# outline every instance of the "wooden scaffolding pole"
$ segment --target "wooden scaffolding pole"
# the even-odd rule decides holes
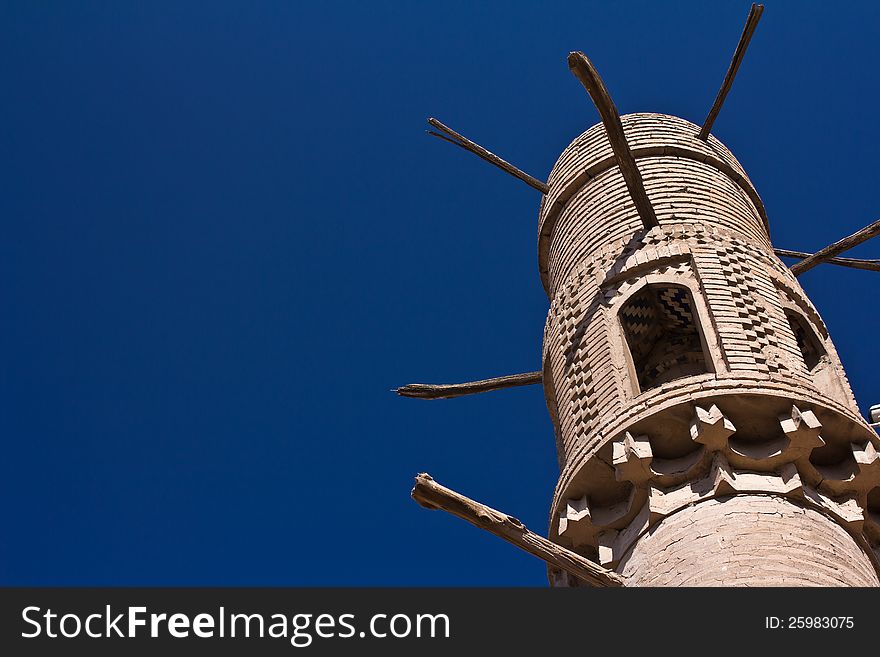
[[[699,139],[706,141],[728,93],[732,85],[748,46],[763,12],[764,6],[752,3],[745,26],[734,53],[733,57],[712,107],[698,135]]]
[[[428,130],[429,135],[435,136],[454,144],[474,154],[545,194],[549,191],[549,186],[545,183],[519,169],[503,159],[455,131],[434,118],[428,118],[428,123],[445,134],[441,134]]]
[[[833,257],[824,260],[824,263],[862,270],[873,271],[880,271],[880,260],[876,259],[864,259]],[[796,258],[800,260],[812,257],[815,254],[778,248],[773,248],[776,255],[781,257]]]
[[[542,371],[535,371],[470,382],[454,384],[409,384],[396,389],[397,394],[405,397],[425,399],[444,399],[486,392],[505,388],[538,384],[542,383]]]
[[[634,157],[628,145],[619,114],[601,78],[590,60],[581,52],[571,52],[568,57],[569,67],[588,92],[600,115],[617,162],[637,211],[646,229],[660,225],[646,192],[642,178]]]
[[[862,229],[818,251],[811,256],[791,266],[790,270],[796,277],[819,264],[880,234],[880,219]]]
[[[466,497],[437,483],[425,472],[415,477],[415,485],[411,494],[413,499],[421,505],[430,509],[440,509],[452,514],[513,544],[532,555],[597,587],[625,587],[625,579],[618,574],[602,567],[586,558],[528,530],[521,521]]]

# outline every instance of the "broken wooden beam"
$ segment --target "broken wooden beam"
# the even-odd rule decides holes
[[[727,95],[731,88],[750,41],[761,17],[764,7],[753,3],[748,14],[747,20],[728,69],[713,105],[698,135],[699,139],[706,141]]]
[[[413,499],[424,507],[446,511],[513,544],[554,567],[562,569],[596,587],[625,587],[625,580],[618,574],[599,565],[580,555],[528,530],[522,522],[515,518],[477,502],[439,484],[428,473],[419,473],[415,479],[415,485],[411,494]]]
[[[789,268],[796,277],[819,264],[880,234],[880,219],[862,229],[820,250]]]
[[[646,229],[659,225],[658,221],[644,186],[642,178],[634,157],[629,147],[618,112],[601,78],[590,60],[581,52],[571,52],[568,57],[569,68],[586,89],[599,113],[618,165],[636,209]]]
[[[872,271],[880,271],[880,259],[862,259],[838,257],[832,257],[824,261],[825,264],[831,264],[856,269]],[[776,255],[781,257],[794,258],[801,260],[812,256],[813,254],[809,253],[778,248],[773,248]]]
[[[457,145],[499,168],[545,194],[549,191],[549,186],[545,183],[519,169],[498,156],[453,130],[434,118],[427,118],[428,124],[446,134],[439,134],[431,131],[427,133]]]
[[[542,383],[542,371],[537,371],[510,375],[477,381],[454,384],[409,384],[394,390],[397,394],[405,397],[425,399],[445,399],[486,392],[505,388],[538,384]]]

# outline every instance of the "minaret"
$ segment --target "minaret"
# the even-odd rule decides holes
[[[825,325],[791,271],[774,254],[760,197],[736,158],[716,138],[698,139],[699,126],[674,116],[632,113],[620,120],[658,224],[646,227],[631,197],[602,124],[587,130],[564,151],[550,174],[539,220],[539,270],[550,301],[543,344],[543,380],[548,408],[555,427],[561,473],[551,508],[550,539],[623,574],[629,586],[730,585],[877,585],[880,533],[880,473],[876,435],[861,416]],[[553,584],[570,584],[567,573],[550,569]]]
[[[880,220],[813,254],[774,248],[762,199],[739,162],[710,132],[764,8],[753,4],[727,74],[703,126],[663,114],[632,114],[620,117],[597,71],[582,52],[570,53],[569,66],[591,97],[603,121],[580,135],[563,151],[545,183],[525,173],[436,120],[428,119],[437,136],[468,150],[540,191],[538,258],[540,276],[550,302],[544,333],[541,371],[454,385],[413,384],[397,390],[403,396],[437,399],[542,382],[556,437],[560,476],[551,505],[548,539],[529,531],[519,520],[475,502],[419,474],[412,496],[425,507],[445,509],[547,561],[553,586],[878,586],[880,556],[880,444],[880,407],[871,408],[873,426],[862,418],[827,328],[795,277],[822,262],[880,272],[880,262],[835,257],[880,233]],[[801,259],[789,268],[777,256]]]

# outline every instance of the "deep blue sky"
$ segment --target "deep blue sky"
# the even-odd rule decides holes
[[[423,511],[408,498],[413,475],[420,470],[543,531],[557,473],[552,427],[538,386],[436,403],[396,398],[389,389],[411,381],[457,381],[538,369],[546,303],[535,259],[538,193],[465,152],[424,135],[425,116],[436,116],[539,178],[545,177],[563,147],[599,117],[564,61],[569,50],[584,49],[598,66],[621,112],[663,111],[701,122],[713,101],[747,14],[749,2],[367,3],[244,2],[82,3],[20,1],[0,5],[0,163],[0,299],[0,584],[435,585],[546,585],[545,567],[532,557],[445,514]],[[767,2],[766,11],[714,131],[741,160],[765,201],[777,246],[814,250],[877,219],[879,12],[877,3]],[[877,285],[880,274],[822,266],[801,279],[829,326],[863,410],[880,399]],[[877,241],[851,252],[868,257],[880,255]]]

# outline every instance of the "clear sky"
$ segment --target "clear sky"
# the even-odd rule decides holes
[[[453,382],[539,369],[546,299],[537,274],[536,233],[539,193],[459,149],[424,135],[426,116],[436,117],[542,179],[565,146],[599,117],[565,62],[569,50],[584,50],[598,67],[621,113],[659,110],[701,123],[717,92],[748,12],[749,2],[315,3],[313,2],[3,2],[0,6],[0,167],[0,445],[0,585],[547,585],[541,562],[445,513],[424,511],[409,499],[412,478],[419,470],[544,532],[557,469],[552,427],[538,386],[434,403],[397,398],[389,389],[407,382]],[[714,132],[738,156],[765,201],[776,246],[812,251],[877,219],[878,84],[880,4],[770,1]],[[863,411],[880,400],[879,275],[822,265],[801,281],[827,322]],[[880,257],[880,240],[850,252],[855,256]]]

